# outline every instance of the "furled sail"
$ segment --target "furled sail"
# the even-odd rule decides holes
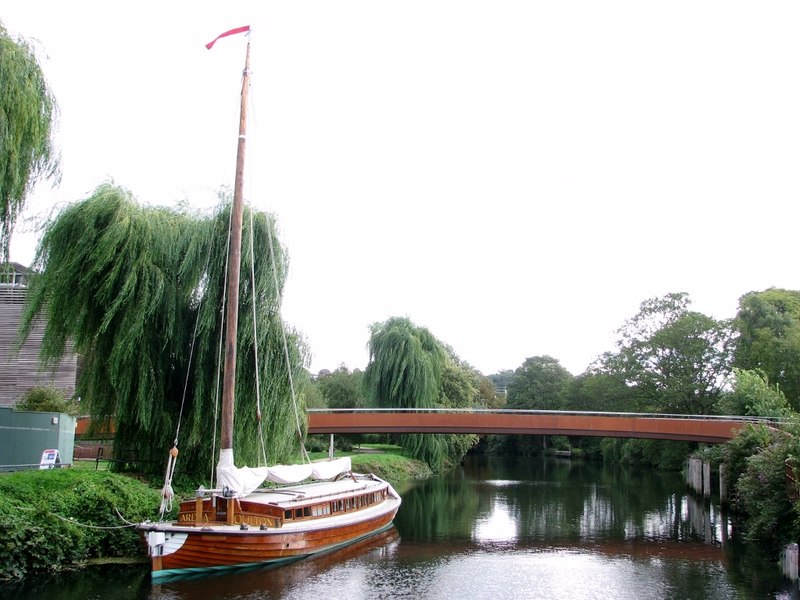
[[[351,461],[349,457],[344,457],[334,460],[308,464],[288,465],[278,465],[271,467],[235,467],[232,449],[222,449],[220,455],[220,459],[217,466],[217,479],[218,485],[234,497],[245,497],[255,490],[265,481],[281,484],[293,484],[309,479],[316,479],[320,480],[331,479],[342,473],[347,473],[351,471]]]

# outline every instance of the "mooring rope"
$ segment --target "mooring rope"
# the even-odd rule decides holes
[[[64,517],[58,514],[48,510],[44,511],[47,515],[53,516],[65,522],[85,528],[100,530],[112,530],[123,529],[137,526],[137,523],[133,523],[126,520],[115,507],[113,507],[118,517],[126,523],[125,525],[115,526],[101,526],[82,523],[78,521],[73,517]],[[13,506],[14,509],[24,511],[35,511],[39,509],[33,507]]]

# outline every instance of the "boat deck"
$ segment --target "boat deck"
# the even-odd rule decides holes
[[[268,488],[258,490],[240,500],[260,504],[272,504],[282,507],[295,507],[324,500],[335,500],[356,493],[362,492],[366,493],[380,489],[387,484],[379,480],[367,479],[358,479],[354,481],[350,477],[336,481],[311,483],[272,489]]]

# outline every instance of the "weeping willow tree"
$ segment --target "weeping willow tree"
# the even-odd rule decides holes
[[[111,184],[103,184],[86,199],[68,207],[48,225],[38,247],[35,266],[40,273],[32,279],[21,327],[26,337],[38,316],[45,317],[42,357],[46,362],[57,362],[71,343],[85,361],[76,390],[95,419],[115,419],[115,453],[131,455],[160,471],[181,421],[179,444],[184,470],[204,470],[213,460],[216,405],[221,378],[217,368],[221,338],[230,201],[227,191],[220,194],[220,206],[212,216],[204,216],[181,209],[145,207],[135,202],[130,193]],[[305,349],[296,333],[288,331],[289,362],[285,357],[279,306],[288,265],[285,253],[277,239],[273,216],[246,211],[243,237],[242,270],[255,273],[255,287],[249,275],[241,277],[235,446],[238,459],[251,465],[260,462],[255,392],[257,371],[266,451],[270,461],[286,460],[296,448],[298,437],[289,389],[289,370],[296,376],[305,363]]]
[[[52,133],[57,113],[57,104],[39,65],[34,50],[28,41],[11,37],[0,22],[0,119],[0,243],[3,261],[8,261],[10,237],[16,221],[24,206],[25,199],[37,181],[59,176],[59,160],[52,141]]]
[[[456,359],[427,329],[415,326],[408,318],[394,317],[382,323],[373,324],[368,345],[370,357],[364,376],[365,396],[373,406],[388,408],[418,408],[453,407],[463,405],[477,398],[477,386],[475,390],[475,398],[455,399],[452,373],[460,369]],[[460,459],[477,440],[477,436],[417,434],[402,434],[399,442],[412,456],[428,463],[433,470],[438,470]]]

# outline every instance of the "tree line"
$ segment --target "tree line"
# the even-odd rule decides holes
[[[309,380],[308,405],[335,408],[379,406],[390,407],[465,407],[685,414],[788,416],[800,406],[800,291],[771,289],[742,295],[735,318],[718,320],[693,310],[688,293],[673,293],[643,301],[638,312],[620,326],[615,349],[599,356],[584,373],[575,376],[549,355],[528,357],[518,368],[484,376],[441,342],[435,352],[431,333],[408,320],[396,317],[372,326],[369,363],[366,372],[348,370],[344,364],[332,372],[323,370]],[[679,467],[692,447],[639,440],[573,440],[573,444],[597,455]],[[531,436],[503,436],[484,440],[483,451],[528,455],[543,451],[548,439]],[[415,386],[413,374],[439,381],[439,392]],[[408,358],[415,353],[423,354],[430,363],[430,374],[423,370],[424,360]],[[418,339],[416,346],[408,339]]]

